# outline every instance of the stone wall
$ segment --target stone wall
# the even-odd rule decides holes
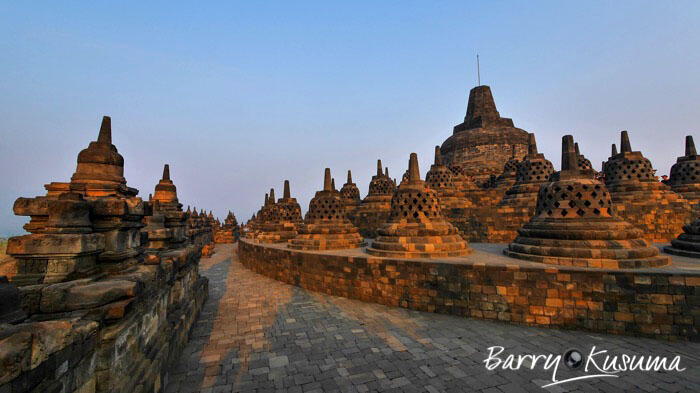
[[[208,281],[198,275],[199,248],[189,247],[162,255],[156,264],[142,265],[117,277],[88,282],[29,285],[21,287],[23,308],[31,318],[19,325],[5,325],[0,332],[0,392],[159,392],[166,382],[168,368],[177,359],[188,340],[191,329],[208,294]],[[47,313],[49,305],[59,303],[52,301],[68,295],[73,296],[85,304],[73,306],[67,305],[57,312]],[[114,296],[116,285],[130,287],[132,296]],[[82,284],[89,290],[83,291],[79,289]]]
[[[533,263],[489,264],[478,261],[478,254],[449,261],[409,260],[372,257],[361,252],[303,252],[244,240],[239,243],[239,257],[243,265],[256,272],[277,280],[322,293],[416,310],[503,321],[513,323],[586,330],[595,332],[647,336],[655,338],[700,341],[698,333],[700,297],[700,274],[669,270],[619,271],[542,266]]]

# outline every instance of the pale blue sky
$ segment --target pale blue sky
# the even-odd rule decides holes
[[[205,5],[169,2],[3,2],[0,6],[0,158],[3,185],[0,191],[0,235],[19,233],[27,218],[12,216],[12,204],[18,196],[44,195],[44,183],[70,180],[77,154],[96,136],[102,114],[112,116],[114,143],[124,157],[127,182],[147,199],[167,162],[183,203],[210,208],[221,218],[231,208],[242,222],[261,205],[264,193],[273,186],[280,195],[283,179],[288,179],[305,212],[312,194],[322,186],[323,167],[330,166],[339,187],[344,182],[346,170],[351,169],[364,197],[378,157],[396,178],[405,170],[410,151],[418,152],[423,176],[432,160],[433,147],[446,139],[465,114],[468,90],[476,84],[475,53],[482,55],[482,82],[491,86],[501,115],[513,118],[517,126],[537,134],[539,149],[559,167],[561,135],[571,132],[597,168],[623,129],[629,129],[633,149],[643,151],[662,175],[683,151],[683,135],[697,134],[700,93],[700,1],[630,2],[428,2],[229,2]]]

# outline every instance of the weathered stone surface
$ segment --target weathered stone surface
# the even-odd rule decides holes
[[[489,86],[477,86],[470,91],[467,112],[463,123],[456,125],[452,135],[442,144],[441,153],[445,162],[449,166],[460,166],[468,176],[473,176],[480,182],[488,179],[490,175],[499,175],[504,165],[512,156],[514,146],[517,158],[524,156],[527,150],[527,131],[514,127],[512,119],[502,118],[498,112]]]
[[[351,213],[350,218],[354,225],[357,226],[362,236],[372,238],[376,237],[378,228],[388,219],[391,207],[391,197],[396,186],[392,179],[388,176],[388,168],[385,175],[382,171],[382,167],[381,160],[377,160],[377,173],[371,179],[367,196],[363,199],[361,204]]]
[[[503,252],[509,256],[550,264],[582,267],[615,269],[622,268],[642,268],[667,265],[671,260],[666,256],[660,256],[658,249],[650,244],[642,238],[642,231],[618,217],[611,196],[604,184],[594,178],[594,172],[589,168],[581,168],[578,163],[579,156],[575,150],[572,136],[568,135],[562,139],[562,171],[553,175],[553,181],[541,185],[538,196],[536,213],[533,218],[518,231],[519,235]]]
[[[655,175],[651,162],[638,151],[632,151],[627,131],[621,131],[621,152],[610,157],[604,165],[605,183],[610,192],[618,214],[624,219],[644,232],[644,238],[652,242],[659,242],[664,243],[672,240],[682,232],[683,225],[690,221],[692,214],[691,204],[681,196],[671,191],[670,187],[660,182]]]
[[[700,179],[700,157],[697,153],[692,136],[688,135],[685,141],[685,152],[684,156],[678,157],[676,163],[671,167],[670,176],[668,183],[672,190],[680,194],[692,205],[695,210],[695,214],[700,213]]]
[[[421,180],[416,153],[411,153],[409,161],[409,175],[400,185],[392,197],[391,212],[390,218],[379,230],[379,235],[368,248],[367,252],[373,255],[389,257],[410,258],[426,258],[468,255],[471,251],[456,229],[442,215],[440,201],[436,192],[426,186],[425,182]]]
[[[684,232],[679,235],[678,238],[671,241],[671,246],[665,246],[664,251],[670,254],[696,258],[700,258],[700,219],[694,219],[691,223],[684,225],[683,230]]]
[[[331,183],[330,169],[326,167],[324,175],[324,187],[322,191],[318,191],[310,202],[303,224],[298,228],[298,235],[289,242],[288,246],[295,249],[316,250],[344,249],[361,247],[365,244],[356,227],[347,219],[345,207],[338,191],[334,190]]]

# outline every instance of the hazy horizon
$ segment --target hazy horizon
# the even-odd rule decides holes
[[[78,153],[96,138],[102,115],[112,116],[113,143],[124,157],[127,185],[139,189],[141,198],[148,199],[167,162],[181,203],[207,209],[223,220],[230,209],[241,223],[250,218],[272,186],[279,198],[286,178],[304,213],[313,194],[322,187],[324,167],[330,167],[339,189],[349,168],[364,198],[378,158],[398,181],[407,166],[409,153],[417,151],[423,178],[433,160],[434,145],[440,145],[464,118],[469,90],[477,84],[475,55],[481,55],[481,84],[490,85],[500,114],[537,137],[538,148],[558,169],[562,134],[572,134],[596,169],[609,156],[611,143],[619,144],[619,131],[628,129],[633,150],[641,150],[662,176],[684,151],[684,135],[697,136],[697,109],[700,98],[700,26],[700,2],[589,2],[585,3],[533,2],[466,5],[461,2],[423,3],[419,2],[330,4],[325,2],[230,4],[186,6],[169,3],[12,3],[0,5],[2,95],[0,100],[0,161],[3,171],[0,199],[0,236],[19,234],[29,218],[12,215],[15,198],[45,195],[44,184],[71,179]]]

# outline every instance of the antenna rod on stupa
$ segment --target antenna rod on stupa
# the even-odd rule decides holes
[[[417,155],[416,153],[412,153],[410,154],[409,163],[409,179],[408,177],[409,182],[420,181],[420,176],[418,164]]]
[[[102,122],[98,136],[97,142],[107,143],[112,144],[111,127],[111,118],[108,116],[103,116]]]
[[[434,165],[439,166],[437,165],[442,165],[442,163],[440,151],[440,146],[435,146],[435,152],[434,161]]]
[[[164,166],[162,178],[164,180],[170,180],[170,177],[169,164],[165,164]]]
[[[274,193],[274,189],[272,187],[270,190],[270,204],[274,204],[276,200],[275,197]]]
[[[561,171],[571,171],[578,168],[577,163],[577,158],[576,145],[572,135],[566,135],[562,137],[562,152]]]
[[[285,180],[284,183],[283,199],[287,199],[291,198],[289,180]]]
[[[478,82],[477,86],[481,86],[480,79],[480,67],[479,54],[477,54],[477,66],[478,78]]]
[[[629,139],[628,132],[625,130],[621,132],[621,144],[620,149],[621,153],[631,152],[632,151]]]
[[[382,164],[380,159],[378,159],[377,162],[377,176],[381,176],[382,174]]]
[[[616,144],[613,143],[612,145],[611,152],[611,156],[613,157],[617,155],[618,153]]]
[[[330,168],[325,168],[324,179],[324,186],[323,190],[325,191],[329,191],[333,190],[331,188],[332,183],[331,182],[331,177]]]
[[[534,133],[529,133],[528,136],[528,155],[533,156],[538,154],[538,152]]]
[[[685,141],[685,156],[693,156],[697,155],[696,149],[694,143],[693,138],[691,135],[687,135]]]
[[[347,177],[347,183],[350,184],[352,183],[352,179],[351,170],[348,170]]]

